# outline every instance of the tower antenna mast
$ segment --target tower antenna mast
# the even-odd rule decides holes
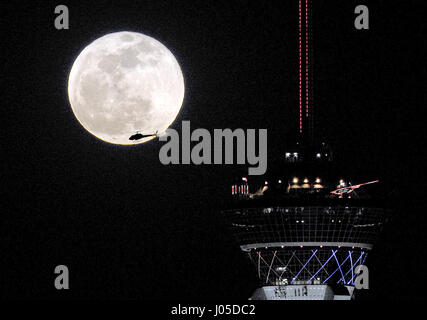
[[[299,133],[302,140],[311,145],[314,141],[313,122],[312,99],[312,53],[311,42],[312,38],[311,25],[311,4],[310,0],[299,0],[298,9],[299,16],[298,19],[299,30],[298,37],[298,50],[299,54],[298,58],[299,72]]]

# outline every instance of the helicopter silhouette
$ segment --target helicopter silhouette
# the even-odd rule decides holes
[[[139,140],[143,138],[150,137],[158,137],[158,131],[157,131],[153,134],[143,134],[138,131],[137,132],[129,137],[129,140],[133,140],[135,141]]]

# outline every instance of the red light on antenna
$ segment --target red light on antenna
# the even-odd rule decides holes
[[[299,130],[301,134],[302,132],[302,54],[301,33],[302,27],[301,4],[301,0],[299,0],[299,40],[298,44],[299,52]]]

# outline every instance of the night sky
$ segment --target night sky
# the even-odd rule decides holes
[[[176,57],[183,71],[186,87],[183,107],[172,128],[180,130],[182,120],[190,120],[192,128],[205,128],[212,132],[214,128],[268,128],[269,166],[282,156],[287,144],[294,141],[298,123],[297,76],[298,1],[158,1],[64,2],[70,10],[70,30],[56,30],[54,9],[60,2],[38,1],[1,4],[1,24],[4,31],[1,60],[2,120],[1,227],[1,268],[0,287],[2,298],[39,298],[246,299],[258,285],[255,272],[230,235],[219,213],[232,178],[247,171],[247,166],[219,165],[162,165],[157,157],[162,142],[155,141],[132,147],[118,146],[100,141],[86,131],[74,117],[67,98],[67,78],[75,58],[86,45],[104,34],[124,30],[144,33],[162,42]],[[370,30],[357,31],[354,27],[354,9],[361,1],[313,0],[314,107],[316,115],[316,133],[332,145],[342,164],[352,171],[379,173],[396,192],[398,206],[367,262],[371,273],[371,289],[361,295],[362,299],[408,299],[427,294],[422,286],[427,280],[424,261],[427,255],[425,238],[426,214],[424,166],[427,159],[425,148],[425,126],[426,24],[420,1],[363,1],[370,11]],[[54,267],[61,263],[70,269],[70,291],[54,289]]]

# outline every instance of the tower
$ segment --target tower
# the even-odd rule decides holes
[[[365,264],[368,254],[372,248],[387,218],[387,212],[377,192],[379,181],[374,178],[368,181],[360,181],[357,176],[349,177],[334,171],[334,164],[331,151],[326,144],[315,142],[314,135],[312,92],[311,51],[310,47],[311,31],[310,21],[311,7],[309,0],[299,0],[298,39],[298,59],[299,133],[300,141],[296,148],[285,153],[278,170],[260,180],[256,178],[241,177],[231,187],[229,206],[222,211],[242,251],[254,265],[261,286],[254,293],[251,299],[272,300],[347,300],[353,298],[357,266]]]

